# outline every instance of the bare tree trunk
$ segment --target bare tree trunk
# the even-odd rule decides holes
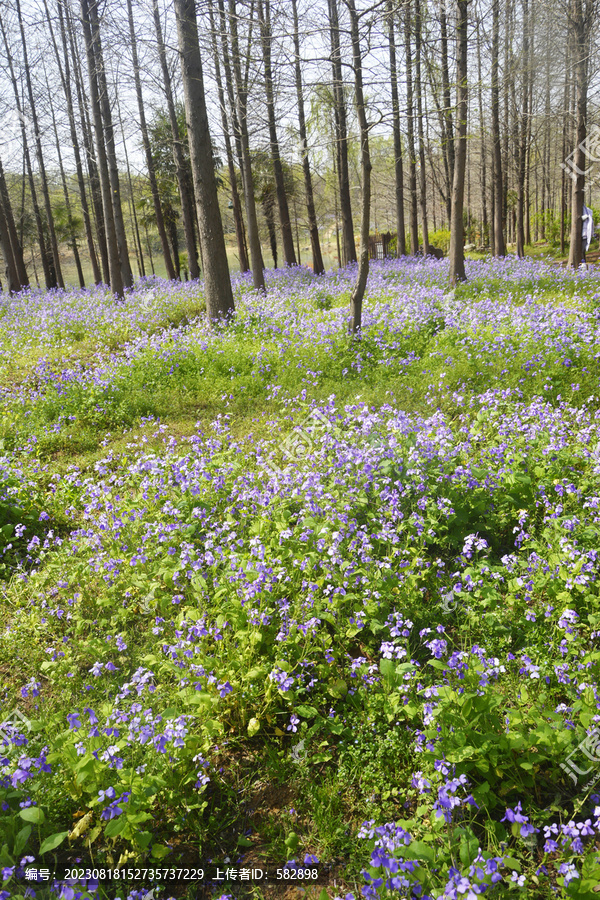
[[[1,196],[0,198],[0,246],[4,260],[5,266],[4,270],[7,280],[8,293],[16,292],[20,291],[21,287],[20,281],[12,246],[3,204]]]
[[[133,275],[131,270],[127,240],[121,202],[119,175],[117,161],[111,108],[108,93],[108,89],[104,64],[98,13],[98,0],[86,0],[92,34],[92,50],[95,64],[104,140],[110,183],[115,231],[117,240],[124,287],[129,287],[133,285]]]
[[[57,285],[64,289],[64,282],[61,269],[60,256],[54,223],[47,177],[43,155],[38,116],[33,92],[25,32],[23,22],[20,0],[16,0],[16,9],[21,37],[25,77],[30,108],[30,112],[34,131],[34,139],[46,217],[46,222],[48,230],[53,259]]]
[[[467,83],[468,0],[457,0],[457,119],[457,123],[454,180],[453,184],[450,250],[450,280],[452,284],[466,280],[464,256],[464,237],[463,214],[467,143],[468,88]]]
[[[138,270],[141,277],[146,276],[143,250],[140,236],[137,213],[135,206],[135,198],[128,153],[124,127],[119,98],[117,97],[117,114],[123,142],[127,176],[127,181],[129,189],[128,198],[128,203],[131,219],[133,223],[134,233],[134,246],[138,263]]]
[[[192,199],[189,194],[182,143],[176,112],[171,81],[157,0],[153,0],[153,15],[154,21],[166,100],[173,141],[173,153],[180,198],[190,277],[194,279],[200,278],[200,273],[195,235],[195,220]]]
[[[427,211],[427,199],[424,140],[421,70],[422,28],[421,0],[415,0],[415,90],[417,101],[417,117],[419,148],[419,165],[420,199],[422,235],[424,256],[429,256],[429,245]]]
[[[94,142],[92,136],[92,127],[89,119],[87,99],[85,93],[82,69],[78,53],[78,49],[74,39],[74,30],[70,16],[69,5],[64,6],[66,29],[68,34],[81,123],[81,130],[88,171],[93,214],[104,282],[110,285],[110,270],[102,194],[99,172],[94,149]],[[59,11],[63,5],[58,0]]]
[[[243,219],[233,155],[230,132],[220,67],[219,54],[212,0],[209,0],[209,12],[211,28],[213,55],[221,115],[222,127],[225,141],[232,202],[234,223],[241,271],[245,272],[249,270],[249,266],[246,249]]]
[[[37,196],[27,133],[26,122],[21,103],[18,85],[14,69],[13,59],[3,21],[0,14],[0,29],[2,33],[9,70],[10,78],[15,98],[16,109],[21,122],[21,130],[23,145],[24,161],[27,173],[40,252],[46,285],[50,289],[58,286],[52,255],[46,245],[43,224]]]
[[[362,64],[359,33],[359,20],[355,5],[355,0],[345,0],[350,16],[353,65],[355,80],[355,99],[360,133],[361,151],[362,198],[361,221],[361,235],[360,258],[357,280],[351,297],[352,315],[351,331],[353,335],[360,334],[362,323],[362,306],[369,270],[369,250],[371,179],[372,166],[369,145],[369,129],[366,114],[362,74]]]
[[[342,236],[343,258],[344,264],[357,261],[356,248],[352,216],[348,160],[348,145],[346,113],[343,86],[337,0],[328,0],[330,33],[332,57],[334,108],[336,127],[336,138],[339,186],[339,197],[342,222]]]
[[[479,22],[479,18],[477,21],[477,51],[478,73],[478,101],[480,128],[481,177],[482,203],[482,226],[481,245],[487,248],[489,239],[489,227],[488,222],[487,199],[486,142],[485,137],[486,131],[484,125],[483,109],[482,88],[481,47]]]
[[[391,0],[388,0],[387,12],[388,16],[389,42],[390,70],[392,105],[392,115],[394,150],[395,192],[397,239],[397,258],[406,256],[406,243],[404,209],[404,180],[400,124],[400,115],[397,76],[397,68],[395,35],[394,12]]]
[[[272,67],[271,60],[271,29],[270,0],[258,0],[258,15],[261,32],[261,41],[264,66],[264,83],[266,99],[271,154],[276,190],[277,200],[285,261],[287,266],[293,266],[297,265],[282,164],[276,126]]]
[[[566,234],[566,212],[567,208],[566,199],[566,173],[565,168],[562,168],[561,187],[561,211],[560,234],[560,244],[561,256],[565,254]],[[570,41],[568,38],[565,50],[565,76],[563,102],[563,115],[566,123],[569,117],[570,97]],[[567,128],[562,128],[562,160],[566,160],[568,147],[567,136]],[[571,30],[569,29],[569,37]]]
[[[570,15],[570,27],[572,31],[573,41],[577,102],[576,119],[573,183],[571,214],[570,248],[568,266],[577,269],[584,259],[584,249],[582,239],[582,219],[584,200],[586,160],[585,149],[585,142],[587,134],[587,108],[589,41],[594,12],[595,0],[572,0]]]
[[[20,287],[24,288],[29,286],[29,281],[24,261],[22,246],[16,228],[7,186],[1,161],[0,162],[0,203],[3,207],[12,254],[15,264]]]
[[[296,90],[298,105],[299,128],[307,210],[312,253],[314,274],[322,274],[325,270],[321,250],[314,199],[312,180],[308,151],[301,67],[300,62],[300,49],[297,4],[297,0],[292,0],[292,5],[294,29],[295,69]]]
[[[527,151],[528,119],[529,84],[529,9],[528,0],[522,0],[523,17],[522,78],[522,101],[520,126],[516,126],[519,131],[518,148],[518,196],[517,219],[517,255],[522,258],[525,254],[525,224],[524,220],[525,202],[525,190]]]
[[[184,92],[190,156],[196,201],[202,256],[208,322],[226,319],[235,310],[218,199],[211,140],[208,125],[195,5],[195,0],[175,0],[179,50]]]
[[[78,275],[79,283],[81,288],[85,288],[85,280],[81,263],[75,230],[73,223],[73,217],[67,182],[66,176],[63,163],[62,154],[51,91],[45,66],[44,64],[44,70],[48,97],[55,140],[55,144],[61,179],[66,212],[71,241],[71,247]]]
[[[418,208],[417,193],[416,161],[414,133],[414,116],[413,93],[411,38],[411,30],[412,0],[408,0],[405,10],[405,43],[406,77],[407,115],[409,166],[410,224],[411,254],[417,255],[419,248],[418,227],[417,206]]]
[[[80,0],[88,66],[91,105],[96,143],[99,176],[102,196],[103,216],[107,242],[110,283],[111,290],[117,297],[122,298],[124,294],[124,283],[114,217],[112,191],[104,138],[104,131],[97,78],[97,71],[95,45],[96,38],[92,29],[89,0]],[[92,4],[97,0],[91,0]]]
[[[444,120],[444,129],[445,135],[444,152],[447,162],[448,182],[447,195],[447,214],[449,223],[451,219],[451,196],[454,174],[455,157],[454,138],[454,128],[452,110],[449,72],[448,53],[447,19],[446,0],[440,0],[440,20],[441,52]]]
[[[99,284],[102,280],[94,243],[80,152],[79,142],[75,122],[71,84],[70,65],[64,23],[62,4],[59,0],[57,4],[63,49],[64,68],[56,41],[47,1],[44,0],[45,13],[59,70],[61,81],[67,104],[67,112],[69,120],[71,139],[74,155],[80,202],[86,235],[89,256],[95,283]]]
[[[492,70],[492,126],[494,161],[494,176],[493,181],[494,203],[494,257],[502,257],[506,255],[506,250],[503,226],[503,209],[504,199],[499,109],[499,87],[498,68],[499,46],[499,6],[500,0],[493,0]]]
[[[132,0],[127,0],[127,7],[131,48],[136,96],[139,114],[139,121],[147,168],[157,227],[166,268],[168,279],[174,280],[176,276],[172,258],[170,252],[158,187],[146,120],[139,66],[136,35],[133,15]],[[141,254],[141,245],[136,222],[136,234]]]
[[[242,78],[237,25],[237,13],[235,0],[229,0],[229,18],[231,34],[231,44],[237,113],[242,157],[242,165],[247,225],[254,287],[258,290],[264,292],[265,288],[262,254],[259,235],[254,193],[254,189],[247,123],[247,100],[245,88]],[[219,0],[220,12],[223,0]],[[224,22],[224,9],[221,21]]]

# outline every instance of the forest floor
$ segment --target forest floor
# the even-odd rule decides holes
[[[354,268],[315,277],[308,269],[269,271],[266,296],[256,295],[246,277],[235,277],[236,315],[212,333],[205,325],[201,285],[143,279],[121,304],[102,289],[0,296],[0,808],[0,900],[11,898],[295,898],[375,897],[416,898],[595,898],[600,888],[600,580],[600,268],[570,272],[544,260],[468,260],[468,282],[449,293],[447,261],[405,259],[372,264],[361,341],[349,342],[347,327]]]

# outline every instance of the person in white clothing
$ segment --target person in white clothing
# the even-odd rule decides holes
[[[586,261],[586,254],[589,249],[592,239],[597,235],[593,217],[593,213],[591,209],[584,205],[582,212],[582,260],[584,264]]]

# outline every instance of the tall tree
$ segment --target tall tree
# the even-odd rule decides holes
[[[333,82],[334,112],[336,127],[336,140],[337,162],[339,185],[339,198],[342,223],[342,237],[343,259],[344,264],[357,261],[356,248],[352,215],[348,158],[348,143],[346,110],[343,85],[340,34],[337,0],[328,0],[329,20]]]
[[[321,250],[315,205],[311,171],[308,150],[303,88],[300,58],[300,45],[297,0],[292,0],[292,6],[294,29],[295,76],[302,161],[309,228],[313,262],[313,274],[322,274],[325,270]]]
[[[586,160],[587,112],[589,73],[590,34],[598,11],[598,0],[571,0],[568,13],[570,30],[572,35],[573,61],[575,76],[576,103],[574,164],[571,212],[571,224],[570,247],[568,265],[574,268],[578,268],[583,259],[582,220],[584,200]]]
[[[212,147],[208,124],[195,4],[195,0],[175,0],[179,51],[185,102],[188,137],[202,253],[207,315],[210,322],[226,319],[234,310],[234,303],[217,192]]]
[[[181,134],[175,104],[170,73],[157,0],[153,0],[153,15],[165,95],[173,143],[173,155],[180,198],[183,224],[190,275],[191,279],[197,279],[201,275],[198,263],[198,253],[195,236],[195,221],[192,197],[193,185],[189,184],[183,149],[183,138]]]
[[[22,247],[15,224],[14,217],[3,168],[0,160],[0,203],[3,207],[12,254],[15,264],[20,287],[29,287],[29,281],[24,261]]]
[[[527,143],[529,124],[529,114],[528,110],[530,87],[529,81],[530,77],[529,39],[530,19],[529,4],[528,0],[522,0],[523,26],[522,62],[520,67],[522,74],[521,116],[518,125],[518,144],[517,149],[518,171],[518,185],[516,250],[519,257],[525,257],[525,203],[527,148]]]
[[[415,90],[417,101],[417,117],[419,148],[419,167],[421,222],[422,229],[423,251],[424,256],[429,255],[429,244],[427,210],[427,192],[425,162],[425,150],[424,137],[421,68],[422,34],[422,13],[421,0],[415,0]]]
[[[457,0],[457,96],[456,113],[457,117],[455,161],[452,202],[451,232],[449,256],[450,260],[450,280],[452,284],[466,280],[464,254],[464,228],[463,221],[465,176],[466,168],[467,140],[468,92],[467,79],[468,10],[469,0]]]
[[[46,223],[50,240],[56,278],[56,282],[59,287],[64,287],[58,242],[55,228],[48,181],[41,142],[41,135],[36,103],[34,97],[25,31],[20,0],[16,0],[16,9],[21,39],[25,77],[29,102],[29,111],[31,116],[34,134],[34,140],[46,217]]]
[[[276,124],[272,61],[271,7],[270,0],[258,0],[258,15],[261,33],[261,41],[264,69],[264,83],[267,111],[271,155],[274,176],[284,255],[286,265],[293,266],[297,264],[290,219],[288,203]]]
[[[235,91],[235,103],[242,161],[243,182],[246,210],[247,227],[254,287],[261,292],[265,291],[263,263],[257,219],[249,141],[247,117],[247,83],[242,77],[239,43],[236,0],[229,0],[229,21],[231,41],[231,52]],[[218,0],[223,34],[225,34],[225,19],[223,0]]]
[[[395,196],[397,243],[396,257],[400,258],[406,254],[406,244],[404,210],[404,180],[400,123],[400,113],[397,74],[397,66],[395,34],[394,8],[392,4],[392,0],[388,0],[387,11],[387,18],[389,42],[390,71],[392,106],[392,120],[394,151]]]
[[[494,226],[494,256],[501,257],[506,255],[503,221],[503,200],[504,196],[502,162],[502,149],[500,129],[499,98],[499,10],[500,0],[493,0],[492,47],[491,97],[492,115],[493,164]]]
[[[138,108],[140,129],[145,156],[148,175],[155,214],[155,218],[168,278],[175,279],[176,275],[170,251],[161,204],[153,157],[149,137],[144,104],[137,47],[137,41],[133,13],[132,0],[127,0],[127,7],[129,27],[129,33],[133,67],[135,89]]]
[[[359,19],[354,0],[345,0],[350,17],[350,26],[354,75],[355,101],[360,133],[361,157],[362,204],[361,213],[361,239],[360,258],[357,278],[351,297],[352,317],[351,330],[354,335],[359,334],[362,326],[362,306],[369,270],[369,242],[371,199],[371,174],[372,166],[369,143],[369,127],[367,119],[363,82],[359,26]]]
[[[97,51],[96,46],[98,34],[97,28],[92,25],[90,8],[97,0],[80,0],[87,61],[92,115],[95,135],[99,177],[102,197],[103,217],[107,243],[110,287],[115,296],[121,298],[124,294],[124,281],[114,215],[112,189],[104,137],[104,130],[97,73]]]
[[[410,207],[409,225],[411,246],[411,255],[416,255],[419,250],[418,223],[418,208],[416,162],[414,127],[412,52],[411,42],[412,38],[412,0],[408,0],[404,12],[406,82],[407,128],[409,163],[409,185]]]
[[[212,0],[209,0],[209,10],[212,40],[213,57],[218,93],[223,134],[225,143],[231,193],[231,203],[237,240],[240,269],[243,273],[249,270],[244,227],[232,146],[230,129],[221,74],[219,52]]]

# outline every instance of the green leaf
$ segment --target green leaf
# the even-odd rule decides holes
[[[56,848],[63,842],[68,835],[68,831],[64,831],[52,835],[45,839],[40,848],[39,853],[43,854]]]
[[[32,830],[31,825],[25,825],[18,833],[15,838],[13,849],[14,856],[18,857],[24,848],[28,840]]]
[[[300,715],[306,718],[311,718],[315,717],[318,713],[317,709],[309,705],[300,705],[296,707],[296,712]]]
[[[28,822],[31,822],[35,824],[43,824],[45,817],[43,811],[38,807],[27,807],[29,808],[22,809],[19,814],[22,819]]]
[[[247,732],[249,737],[253,737],[260,729],[261,725],[259,719],[253,717],[249,720],[247,728]]]

